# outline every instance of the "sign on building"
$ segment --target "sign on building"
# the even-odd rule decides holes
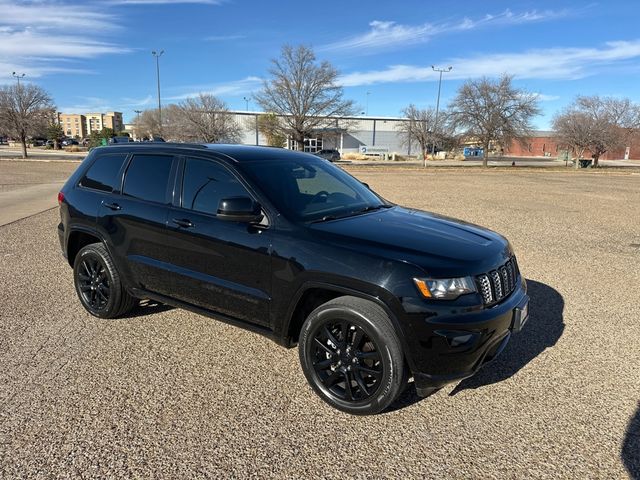
[[[387,153],[389,153],[389,148],[387,147],[382,147],[361,145],[360,148],[360,153],[370,155],[381,155]]]

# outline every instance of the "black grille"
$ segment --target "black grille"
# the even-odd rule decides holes
[[[478,290],[482,297],[485,305],[492,305],[506,298],[515,288],[517,279],[518,269],[515,257],[513,257],[503,265],[485,274],[478,275],[476,279]]]

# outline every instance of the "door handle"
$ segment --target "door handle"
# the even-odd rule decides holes
[[[103,202],[103,205],[108,208],[115,211],[121,210],[122,207],[119,204],[115,203],[107,203]]]
[[[174,219],[171,221],[181,227],[185,228],[189,228],[194,227],[194,225],[190,220],[186,219]]]

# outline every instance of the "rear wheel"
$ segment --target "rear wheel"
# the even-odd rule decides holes
[[[99,243],[85,245],[77,254],[74,261],[74,282],[77,294],[84,308],[93,315],[102,318],[113,318],[124,315],[134,307],[137,301],[124,288],[110,255],[103,244]]]
[[[401,345],[389,318],[382,308],[372,302],[355,297],[343,296],[325,303],[312,312],[304,323],[299,341],[299,356],[304,373],[311,386],[324,401],[336,408],[349,413],[360,415],[375,414],[387,408],[400,394],[406,383],[404,360]]]

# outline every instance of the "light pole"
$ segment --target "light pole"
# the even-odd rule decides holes
[[[368,91],[366,93],[366,114],[368,117],[369,113],[369,96],[371,93],[372,92]]]
[[[432,70],[438,72],[439,72],[439,78],[438,91],[434,124],[432,130],[432,159],[435,154],[435,138],[438,119],[439,109],[439,105],[441,89],[442,75],[445,72],[449,72],[452,70],[452,66],[450,66],[445,69],[439,69],[432,65]]]
[[[139,121],[140,113],[142,113],[142,110],[134,110],[134,113],[136,113],[136,126],[135,131],[136,141],[138,136],[138,135],[140,127],[139,125]]]
[[[246,111],[248,112],[249,99],[246,96],[244,97],[243,98],[246,104]]]
[[[155,51],[150,52],[156,58],[157,82],[157,86],[158,108],[158,112],[159,124],[160,134],[162,137],[162,126],[161,105],[160,82],[159,59],[163,54],[165,50],[160,50],[159,52]]]
[[[25,73],[19,74],[15,73],[17,72],[12,72],[12,76],[17,79],[17,84],[19,89],[20,85],[20,80],[25,77]]]

